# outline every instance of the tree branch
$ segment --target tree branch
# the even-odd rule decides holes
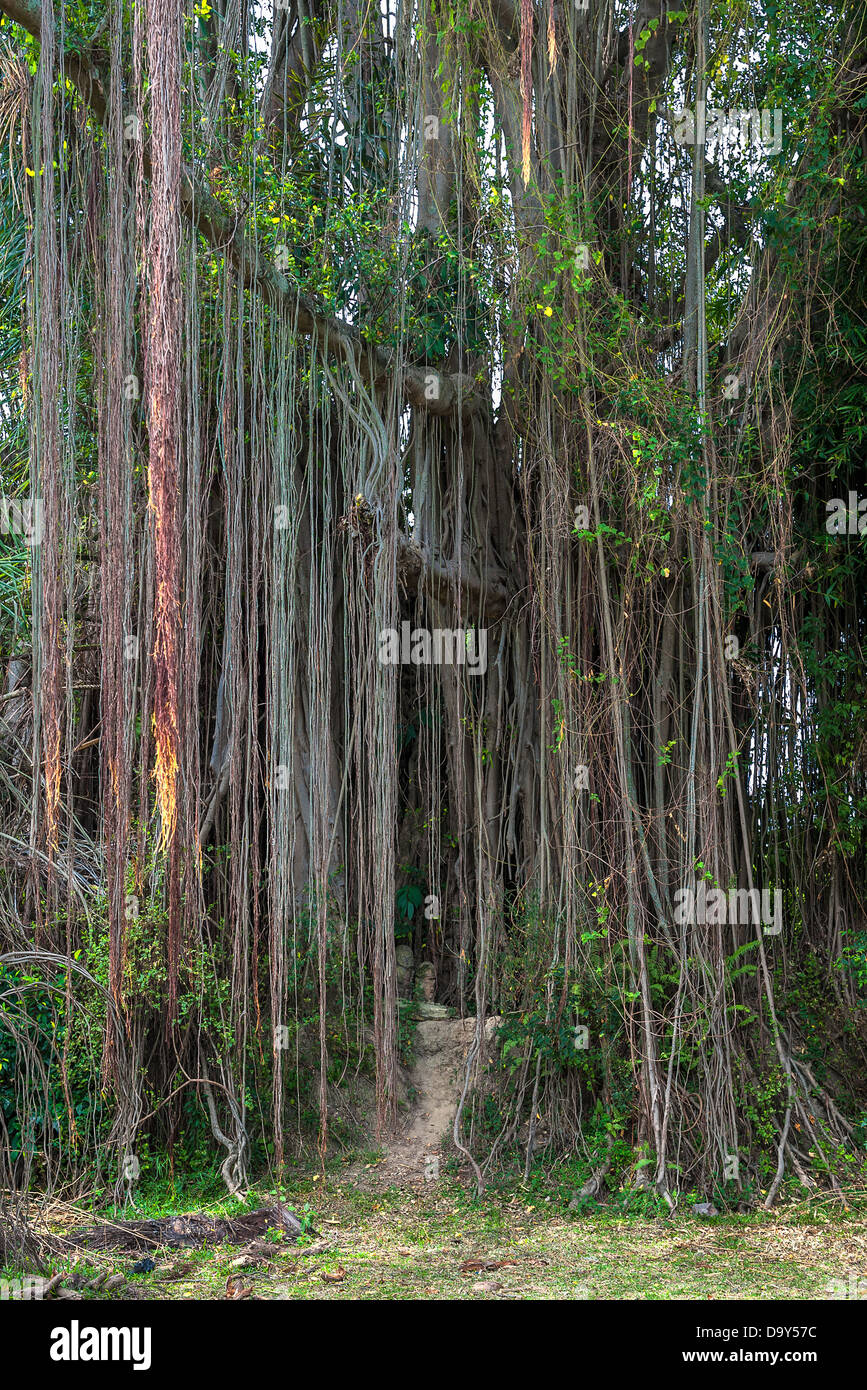
[[[316,350],[354,364],[362,377],[373,385],[386,384],[395,373],[395,354],[365,343],[356,328],[329,314],[290,284],[261,251],[255,239],[244,236],[239,218],[226,213],[218,201],[203,187],[192,170],[185,164],[181,172],[180,201],[182,214],[213,248],[234,265],[246,286],[259,292],[270,303],[287,307],[294,315],[296,332],[312,337]],[[403,395],[413,407],[438,416],[469,415],[487,403],[474,378],[464,374],[443,374],[427,368],[403,367],[401,375]],[[107,104],[104,83],[94,59],[86,53],[63,53],[64,72],[100,125],[105,123]],[[40,42],[41,38],[41,6],[34,0],[0,0],[0,10]],[[150,173],[150,158],[145,150],[144,165],[147,177]]]

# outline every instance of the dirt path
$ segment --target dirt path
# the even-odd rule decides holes
[[[350,1176],[355,1185],[378,1190],[396,1186],[420,1190],[439,1180],[442,1155],[451,1145],[452,1130],[465,1078],[467,1056],[475,1035],[476,1019],[422,1019],[417,1023],[413,1049],[414,1063],[407,1076],[415,1098],[401,1131],[389,1145],[381,1162],[369,1168],[353,1170]],[[500,1020],[493,1017],[486,1020],[486,1037],[491,1040]]]

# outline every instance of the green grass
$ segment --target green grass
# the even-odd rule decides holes
[[[128,1287],[109,1297],[149,1297],[175,1300],[224,1298],[227,1278],[234,1277],[263,1299],[435,1300],[439,1299],[610,1300],[828,1299],[830,1280],[848,1281],[852,1270],[867,1292],[867,1207],[862,1196],[789,1203],[776,1212],[723,1216],[708,1222],[685,1212],[663,1217],[628,1215],[604,1208],[576,1215],[532,1186],[473,1199],[455,1179],[421,1193],[360,1191],[334,1173],[321,1180],[306,1176],[282,1194],[300,1215],[311,1210],[318,1233],[297,1244],[277,1239],[263,1261],[240,1271],[232,1270],[238,1247],[157,1253],[157,1270],[145,1276],[128,1273],[138,1256],[107,1255],[57,1266],[93,1274],[101,1269],[128,1274]],[[165,1189],[138,1201],[141,1216],[203,1207],[183,1188],[184,1202],[169,1201]],[[274,1200],[275,1193],[259,1189],[243,1204],[232,1198],[207,1205],[211,1213],[230,1214]],[[497,1270],[461,1272],[467,1261],[515,1261]],[[194,1266],[181,1282],[161,1282],[161,1274],[184,1263]]]

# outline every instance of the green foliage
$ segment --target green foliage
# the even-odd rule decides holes
[[[70,1026],[64,1005],[67,983],[66,971],[58,970],[47,980],[37,971],[0,965],[0,1112],[9,1143],[11,1160],[16,1163],[23,1154],[38,1155],[43,1146],[59,1157],[69,1150],[92,1121],[102,1119],[102,1101],[94,1071],[99,1062],[89,1049],[90,1037],[83,1027]],[[64,1050],[68,1048],[67,1069],[68,1093],[64,1083],[61,1061]],[[28,1076],[36,1084],[26,1097],[22,1089]]]
[[[411,939],[413,935],[415,924],[414,920],[422,907],[426,896],[423,886],[416,882],[402,884],[395,892],[395,910],[396,914],[395,935],[396,939]]]

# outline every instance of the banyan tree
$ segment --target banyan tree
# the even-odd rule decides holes
[[[782,1180],[839,1183],[863,1156],[867,746],[864,741],[863,458],[867,37],[861,5],[735,0],[387,0],[0,0],[2,179],[2,703],[0,707],[0,1143],[6,1180],[44,1182],[87,1165],[129,1177],[130,1156],[204,1144],[234,1190],[256,1169],[343,1142],[328,1113],[350,1075],[371,1073],[381,1135],[398,1122],[403,1031],[395,953],[403,942],[434,971],[437,1001],[475,1020],[475,1045],[454,1137],[481,1179],[542,1120],[550,1158],[567,1153],[673,1202],[684,1190],[773,1199]]]

